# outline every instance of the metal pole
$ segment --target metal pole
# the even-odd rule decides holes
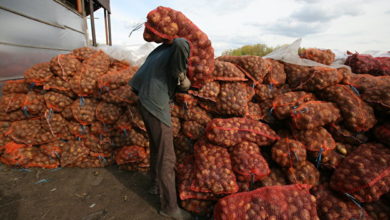
[[[111,27],[111,23],[110,16],[111,12],[109,10],[108,15],[108,23],[109,37],[109,45],[112,46],[112,42]]]
[[[94,18],[94,14],[93,1],[95,0],[89,0],[90,12],[91,27],[92,31],[92,38],[93,46],[97,46],[96,39],[95,27]]]
[[[105,29],[106,41],[106,45],[110,45],[109,44],[108,28],[107,13],[107,11],[104,7],[104,19]]]

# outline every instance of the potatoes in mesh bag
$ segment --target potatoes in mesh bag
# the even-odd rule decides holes
[[[178,136],[181,129],[181,124],[180,119],[176,117],[172,117],[171,119],[172,123],[172,127],[173,137],[174,137]]]
[[[174,101],[175,99],[175,103],[186,108],[191,108],[197,105],[198,100],[193,96],[189,94],[183,93],[176,93],[175,96]]]
[[[43,85],[43,89],[46,90],[57,91],[55,92],[61,93],[67,96],[72,98],[75,97],[75,93],[73,93],[71,85],[69,82],[64,80],[59,77],[52,77]]]
[[[48,110],[46,110],[43,115],[41,120],[42,126],[43,129],[50,132],[53,136],[58,137],[67,129],[67,121],[60,115],[62,114],[53,113],[52,111]]]
[[[61,167],[68,167],[68,166],[72,167],[72,164],[76,162],[79,159],[88,155],[89,153],[89,149],[86,147],[84,145],[82,141],[73,140],[69,140],[63,149],[63,152],[60,159]]]
[[[24,77],[27,83],[32,83],[36,85],[42,85],[48,81],[53,75],[53,74],[50,69],[50,63],[48,62],[44,62],[46,63],[39,63],[34,65],[28,69],[24,72]]]
[[[75,137],[82,138],[86,137],[86,135],[90,133],[90,128],[87,126],[74,121],[69,121],[68,123],[67,121],[67,126],[71,134],[75,136]]]
[[[185,136],[193,140],[196,140],[200,138],[204,135],[205,131],[205,125],[203,125],[199,123],[196,121],[185,121],[182,125],[182,131]]]
[[[309,48],[305,48],[300,50],[299,51],[299,56],[302,58],[308,59],[320,63],[327,65],[331,65],[335,60],[335,54],[329,49],[325,49]]]
[[[44,111],[45,107],[46,107],[45,102],[43,95],[37,93],[33,91],[30,91],[30,92],[26,94],[25,99],[23,102],[21,107],[24,112],[26,112],[26,114],[37,115],[38,115]]]
[[[264,114],[260,105],[260,104],[252,102],[249,102],[248,105],[248,112],[246,116],[247,117],[254,120],[259,120],[263,119],[263,116]]]
[[[206,82],[198,91],[194,90],[189,90],[189,93],[199,98],[216,102],[218,96],[220,92],[220,84],[216,81],[212,81],[210,82]]]
[[[390,208],[386,202],[385,198],[382,199],[375,202],[369,203],[364,204],[364,208],[365,210],[372,219],[374,220],[389,219],[390,217]]]
[[[31,115],[26,115],[22,110],[19,110],[11,112],[8,113],[0,111],[0,120],[3,121],[16,121],[23,120],[31,118]]]
[[[67,142],[60,140],[58,140],[47,144],[41,145],[39,148],[41,152],[48,156],[52,158],[60,158],[63,151],[63,150],[67,144]]]
[[[147,136],[148,135],[143,132],[139,132],[134,129],[130,130],[128,135],[131,143],[131,145],[136,145],[141,147],[145,147],[145,148],[149,147],[149,140]]]
[[[280,62],[276,60],[270,59],[265,59],[265,61],[269,63],[268,73],[267,74],[264,79],[263,83],[266,84],[276,85],[276,86],[285,84],[286,80],[286,72],[285,72],[283,63]]]
[[[111,154],[113,150],[111,141],[109,137],[101,137],[103,136],[97,137],[93,135],[90,134],[83,138],[83,142],[84,146],[88,148],[91,152],[97,153],[101,153],[110,155]]]
[[[293,184],[301,184],[318,185],[319,183],[320,173],[316,167],[311,163],[307,161],[304,161],[300,166],[296,167],[292,167],[288,169],[287,176],[288,180]]]
[[[147,156],[147,152],[146,154],[145,148],[133,145],[134,146],[127,146],[120,148],[117,152],[116,150],[115,162],[119,165],[130,163],[135,163],[142,162]]]
[[[80,67],[81,63],[74,54],[61,54],[52,58],[50,62],[50,70],[56,75],[62,78],[63,80],[68,81],[78,72]]]
[[[214,201],[207,200],[193,199],[189,199],[185,200],[181,200],[181,201],[180,205],[186,210],[190,212],[194,213],[201,216],[210,215],[212,214],[214,206]]]
[[[122,109],[116,105],[109,103],[103,102],[101,102],[97,105],[96,110],[96,119],[100,121],[107,124],[114,124],[119,118],[122,113]]]
[[[82,48],[77,48],[72,51],[73,55],[74,55],[82,62],[93,55],[95,52],[96,54],[96,50],[90,47],[80,47]]]
[[[111,60],[110,62],[110,57],[102,51],[100,50],[92,54],[87,58],[83,61],[82,65],[85,65],[88,70],[88,73],[93,77],[99,77],[106,73],[108,70],[110,66]]]
[[[85,65],[82,65],[79,72],[72,78],[70,80],[70,85],[73,92],[79,96],[87,96],[95,94],[98,92],[97,84],[98,76],[94,76],[94,73],[88,68],[91,68]]]
[[[31,150],[31,159],[28,163],[23,166],[27,168],[31,167],[35,167],[51,169],[57,168],[60,164],[57,158],[53,158],[48,156],[40,151],[38,148],[34,147],[32,147]]]
[[[259,181],[259,185],[264,186],[270,186],[283,185],[287,185],[287,178],[285,174],[282,169],[276,166],[270,167],[271,170],[270,175]]]
[[[315,66],[311,68],[309,76],[305,77],[295,88],[296,89],[302,89],[306,91],[314,91],[321,90],[330,86],[335,85],[343,80],[343,76],[342,73],[338,72],[337,69],[333,68],[319,66]]]
[[[26,95],[24,94],[12,93],[8,94],[7,94],[0,97],[0,112],[8,113],[9,112],[15,111],[21,108],[26,98]]]
[[[73,100],[67,96],[53,91],[50,91],[46,93],[45,92],[44,97],[47,108],[51,109],[57,112],[59,112],[63,111],[66,107],[73,103]]]
[[[306,148],[306,150],[311,151],[318,151],[316,152],[322,151],[326,152],[335,148],[336,144],[332,136],[326,129],[322,127],[318,127],[311,130],[295,130],[293,136],[298,140],[303,143]]]
[[[73,119],[74,119],[73,116],[72,108],[70,107],[73,105],[67,105],[69,106],[65,107],[61,113],[61,114],[63,117],[64,118],[69,121]]]
[[[290,88],[295,88],[297,87],[309,77],[310,77],[310,75],[312,67],[308,66],[304,66],[293,64],[287,63],[283,63],[287,78],[287,83],[289,84]]]
[[[255,88],[256,98],[255,96],[256,100],[257,100],[261,102],[268,100],[273,100],[274,98],[279,96],[290,91],[288,87],[286,86],[277,87],[269,84],[270,85],[262,84],[257,84]]]
[[[241,116],[245,116],[247,114],[248,108],[248,95],[246,87],[246,85],[242,83],[225,83],[221,85],[221,88],[216,105],[216,107],[217,111],[221,114]]]
[[[36,137],[41,129],[41,120],[37,119],[29,119],[31,120],[26,120],[16,121],[11,124],[11,126],[8,131],[9,135],[14,141],[18,143],[22,143],[30,145],[34,143]]]
[[[287,138],[284,138],[279,140],[273,145],[272,150],[272,159],[278,164],[282,167],[297,167],[301,165],[305,160],[306,162],[306,149],[304,145],[300,142],[296,140]]]
[[[106,157],[108,158],[102,157],[97,157],[88,155],[86,156],[80,157],[75,160],[72,164],[66,166],[70,167],[89,168],[99,168],[106,167],[112,165],[114,161],[113,161],[112,157]]]
[[[2,95],[5,95],[13,93],[27,93],[29,90],[29,85],[24,78],[19,80],[12,80],[6,81],[2,88]]]
[[[125,114],[127,114],[134,127],[135,127],[143,131],[146,131],[146,128],[140,112],[139,113],[139,109],[135,106],[128,106],[128,108]]]
[[[282,94],[278,96],[274,99],[272,104],[273,108],[273,114],[279,119],[284,119],[290,116],[292,111],[300,105],[306,102],[313,100],[315,100],[315,98],[314,94],[301,91],[296,91],[298,92],[289,92]]]
[[[97,84],[99,89],[102,89],[103,91],[107,91],[115,89],[118,89],[119,87],[127,85],[129,80],[130,80],[136,71],[137,70],[133,67],[129,67],[129,68],[120,69],[112,68],[108,70],[105,74],[100,77],[99,78]]]
[[[32,146],[30,146],[23,144],[19,144],[12,141],[10,141],[5,143],[2,147],[3,152],[0,158],[0,162],[4,164],[15,166],[23,166],[28,163],[31,159],[32,158],[32,154],[31,152]]]
[[[74,118],[80,123],[85,125],[90,124],[95,120],[95,116],[96,108],[98,104],[97,100],[96,100],[92,98],[79,98],[74,101],[71,107],[73,115]]]
[[[205,125],[210,122],[212,118],[211,117],[206,111],[201,108],[197,106],[194,107],[187,110],[184,110],[184,115],[183,119],[189,121],[195,121],[200,124],[203,125]]]
[[[100,136],[102,136],[107,137],[112,135],[115,131],[114,132],[115,125],[106,124],[99,121],[94,121],[90,126],[90,132],[95,135]],[[122,114],[121,118],[123,116]]]
[[[216,60],[215,61],[215,66],[213,74],[213,78],[214,80],[225,81],[247,81],[247,80],[244,73],[234,64],[233,63]]]
[[[102,94],[102,96],[101,96],[104,101],[107,102],[119,105],[135,104],[137,102],[138,98],[129,85],[124,85],[126,86],[122,86],[117,89],[111,90],[107,92]]]
[[[174,138],[174,141],[175,151],[177,150],[189,153],[191,153],[193,152],[193,148],[194,142],[189,138],[182,134],[180,134]]]

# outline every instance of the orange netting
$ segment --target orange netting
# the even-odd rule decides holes
[[[335,60],[335,54],[329,49],[323,50],[325,49],[310,48],[304,49],[306,48],[299,50],[299,55],[302,59],[303,58],[311,60],[327,65],[331,65]]]
[[[296,140],[287,138],[282,138],[275,143],[272,148],[272,159],[278,164],[282,167],[297,167],[301,165],[305,160],[306,162],[306,149],[304,145],[300,142]]]
[[[53,75],[50,69],[50,63],[48,62],[44,62],[46,63],[41,63],[33,65],[31,68],[27,69],[24,73],[24,79],[25,77],[27,83],[32,83],[35,85],[42,85],[46,83]]]
[[[135,146],[127,146],[123,147],[117,151],[116,152],[115,160],[118,165],[126,164],[127,163],[135,163],[140,162],[146,158],[147,156],[145,149],[142,147],[137,146],[133,145]]]
[[[278,96],[274,99],[272,104],[273,108],[273,111],[275,115],[278,119],[284,119],[290,116],[292,111],[302,104],[309,101],[315,100],[315,98],[314,94],[301,91],[296,91],[298,92],[288,92]]]

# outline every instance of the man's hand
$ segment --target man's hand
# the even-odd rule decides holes
[[[187,77],[185,73],[186,72],[181,72],[180,74],[179,72],[178,79],[178,85],[181,91],[186,91],[190,88],[191,84],[190,80]]]

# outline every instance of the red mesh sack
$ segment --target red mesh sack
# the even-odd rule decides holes
[[[216,103],[211,101],[198,100],[200,101],[198,103],[201,108],[205,110],[209,113],[214,114],[219,114],[221,113],[217,111]]]
[[[111,136],[114,131],[114,127],[115,125],[106,124],[99,121],[95,121],[90,125],[90,129],[91,133],[97,136]]]
[[[23,166],[27,168],[33,167],[37,167],[41,168],[52,169],[57,168],[60,164],[57,158],[54,158],[50,157],[43,153],[37,148],[33,147],[32,149],[31,147],[31,159],[28,163]]]
[[[122,114],[117,121],[114,126],[116,128],[122,131],[129,132],[132,128],[132,123],[129,118],[127,114]]]
[[[377,57],[375,58],[379,63],[379,64],[378,68],[379,72],[381,75],[385,75],[390,76],[390,57]]]
[[[13,93],[27,93],[29,90],[29,86],[25,79],[21,79],[19,80],[10,80],[5,82],[2,88],[2,95],[5,95]]]
[[[182,200],[181,199],[180,204],[183,208],[184,209],[188,211],[196,214],[202,216],[208,216],[212,214],[215,202],[208,200],[190,199],[186,199],[188,200]]]
[[[73,100],[67,96],[56,92],[50,91],[44,94],[44,96],[45,102],[47,107],[57,112],[60,112],[64,110],[64,108],[68,106],[73,103]]]
[[[86,147],[84,145],[82,141],[77,141],[73,140],[66,143],[68,144],[64,146],[60,161],[61,165],[61,167],[72,167],[72,164],[76,162],[78,160],[82,158],[87,156],[89,153],[89,149]]]
[[[270,59],[264,59],[270,63],[269,71],[268,72],[264,79],[263,83],[266,84],[272,85],[276,85],[276,86],[285,84],[286,80],[286,72],[285,72],[283,63],[280,62],[276,60]]]
[[[277,186],[273,186],[263,187],[253,191],[234,194],[220,199],[214,209],[214,219],[219,220],[264,219],[286,220],[289,219],[312,220],[319,220],[316,209],[316,198],[309,193],[310,185],[305,185],[295,184],[297,185]]]
[[[4,113],[6,113],[14,111],[19,110],[23,104],[26,98],[26,95],[24,94],[12,93],[8,94],[7,94],[0,97],[0,111]]]
[[[248,108],[248,101],[249,103],[248,96],[249,96],[247,92],[246,85],[242,83],[225,83],[221,85],[221,88],[216,105],[216,108],[219,113],[222,114],[241,116],[245,116],[247,114]]]
[[[358,73],[366,74],[379,75],[382,73],[378,70],[380,65],[379,61],[370,55],[366,54],[361,54],[357,53],[353,54],[349,52],[348,51],[349,56],[347,58],[345,62],[345,65],[347,65],[351,67],[353,73]]]
[[[259,120],[263,119],[263,116],[264,114],[260,105],[260,104],[252,102],[249,102],[248,105],[248,112],[246,116],[246,117],[251,119],[254,120]]]
[[[321,149],[326,152],[335,148],[336,144],[332,136],[325,128],[321,127],[318,127],[311,130],[306,130],[294,131],[294,138],[298,140],[303,143],[307,151],[321,151]]]
[[[301,82],[295,87],[293,88],[298,89],[300,89],[308,91],[314,91],[321,90],[325,88],[336,84],[342,81],[343,77],[342,73],[338,72],[337,69],[333,68],[318,66],[314,66],[316,67],[312,67],[308,76],[303,78]]]
[[[98,88],[103,90],[104,91],[114,90],[119,88],[128,84],[129,81],[132,77],[136,71],[136,70],[133,66],[132,68],[128,67],[128,68],[119,69],[119,70],[115,68],[111,68],[107,73],[100,77],[99,78],[97,82]]]
[[[63,80],[68,81],[78,72],[81,65],[81,62],[72,54],[61,54],[52,58],[50,62],[50,68],[51,72],[58,76],[62,78]]]
[[[268,176],[261,180],[260,180],[259,184],[262,186],[270,186],[283,185],[287,185],[287,179],[285,173],[279,168],[275,166],[276,167],[271,167],[271,172]]]
[[[96,119],[104,123],[109,124],[113,124],[118,120],[122,113],[122,109],[116,105],[109,103],[103,102],[101,102],[97,105],[96,110]]]
[[[82,138],[86,137],[86,135],[90,133],[90,128],[88,126],[80,124],[80,123],[72,121],[71,121],[67,123],[67,126],[71,134],[75,136],[75,137]]]
[[[195,166],[195,176],[193,181],[191,185],[191,190],[198,192],[211,192],[215,194],[227,194],[234,193],[238,191],[238,186],[236,182],[236,178],[232,170],[231,161],[229,154],[226,148],[221,147],[214,145],[209,144],[204,141],[200,141],[194,146]]]
[[[320,167],[326,169],[333,170],[337,168],[340,164],[344,158],[344,156],[334,150],[330,150],[330,151],[323,154],[322,155],[320,163]],[[318,152],[315,152],[312,154],[317,160],[319,152],[318,154]],[[338,146],[337,143],[336,146]]]
[[[30,154],[30,150],[31,146],[29,146],[22,144],[18,144],[14,142],[9,142],[0,148],[3,148],[3,153],[1,157],[0,158],[0,162],[4,164],[16,166],[23,166],[28,163],[31,159],[32,155]]]
[[[337,85],[326,88],[323,92],[322,95],[324,98],[337,104],[340,110],[346,126],[353,131],[358,132],[363,132],[367,131],[373,127],[377,122],[374,114],[374,110],[359,97],[349,86],[343,85]]]
[[[71,108],[73,115],[74,118],[81,124],[86,125],[90,124],[95,120],[95,116],[96,108],[98,104],[97,100],[90,98],[80,98],[76,100],[72,104]]]
[[[135,146],[125,146],[127,147],[123,147],[116,152],[115,160],[118,165],[120,165],[128,163],[133,163],[140,162],[144,159],[145,159],[147,155],[145,150],[143,147]]]
[[[73,98],[75,95],[72,90],[71,88],[71,84],[69,82],[65,81],[59,77],[52,77],[44,84],[43,89],[45,90],[49,90],[58,92],[64,94],[69,97]]]
[[[304,161],[300,166],[296,167],[291,167],[289,168],[287,173],[287,177],[290,183],[297,184],[319,185],[320,173],[315,166],[311,163],[307,161]]]
[[[16,121],[11,124],[11,126],[7,132],[6,135],[10,136],[14,141],[18,143],[22,143],[30,145],[35,143],[35,139],[41,129],[41,120],[37,119],[32,119],[30,120],[26,120]]]
[[[128,106],[128,111],[127,109],[126,113],[128,116],[134,127],[135,127],[143,131],[146,131],[146,128],[141,114],[136,106]]]
[[[216,118],[211,121],[208,126],[206,132],[206,136],[208,140],[214,143],[222,146],[231,147],[236,145],[244,141],[247,141],[255,143],[260,146],[264,146],[272,144],[275,140],[279,139],[276,133],[267,125],[261,122],[245,118],[232,118],[224,119]]]
[[[21,107],[25,114],[30,115],[28,114],[35,115],[39,115],[45,108],[45,101],[43,95],[37,93],[32,91],[30,91],[30,92],[26,94],[25,99],[23,102]]]
[[[212,82],[206,82],[198,91],[194,90],[189,90],[188,92],[193,95],[199,98],[216,102],[221,89],[220,86],[219,82],[215,81],[210,81]]]
[[[198,123],[202,125],[207,125],[211,120],[211,116],[204,110],[199,107],[196,106],[194,107],[184,111],[184,115],[183,119],[188,120],[196,121]]]
[[[236,64],[246,75],[248,78],[252,80],[255,84],[263,82],[264,78],[269,70],[270,68],[270,62],[267,60],[259,56],[246,55],[244,56],[220,56],[215,60],[228,62]]]
[[[317,209],[318,215],[321,219],[326,220],[339,220],[360,219],[369,219],[367,214],[363,208],[357,203],[348,197],[339,195],[330,190],[327,186],[321,185],[316,187],[312,190],[317,200]]]
[[[198,101],[195,97],[189,94],[183,93],[176,93],[175,96],[175,103],[186,108],[192,108],[196,106]]]
[[[294,88],[298,87],[301,83],[306,81],[306,79],[310,77],[310,75],[312,67],[308,66],[304,66],[293,64],[288,63],[284,63],[284,68],[286,73],[287,79],[287,83],[289,84],[290,88]]]
[[[256,98],[258,101],[262,102],[268,100],[272,100],[277,97],[289,91],[288,87],[281,87],[279,88],[274,86],[270,84],[269,85],[263,84],[257,84],[255,88]]]
[[[237,66],[232,63],[216,60],[215,61],[215,66],[213,74],[213,78],[214,80],[223,81],[247,81],[245,75]]]
[[[88,148],[90,151],[90,155],[94,156],[92,155],[95,155],[93,154],[100,155],[107,157],[111,156],[112,152],[112,145],[111,141],[109,137],[101,137],[103,136],[97,137],[93,135],[87,135],[84,139],[83,137],[84,146]]]
[[[390,219],[390,208],[384,199],[371,203],[364,204],[364,208],[370,217],[374,220],[386,220]]]
[[[169,8],[160,6],[148,13],[147,17],[147,21],[145,24],[144,40],[151,41],[146,35],[152,33],[160,38],[167,39],[173,39],[179,37],[187,39],[190,44],[190,55],[188,59],[188,67],[187,74],[193,85],[206,81],[210,78],[214,69],[214,51],[211,45],[211,41],[208,39],[207,35],[203,32],[182,13]],[[159,43],[161,42],[155,41]]]
[[[299,56],[302,58],[308,59],[320,63],[327,65],[331,65],[335,60],[335,54],[329,49],[322,49],[312,48],[309,48],[305,49],[299,50]]]
[[[314,94],[301,91],[296,91],[298,92],[288,92],[280,95],[275,98],[272,103],[274,116],[275,115],[278,119],[284,119],[290,116],[292,111],[299,106],[304,103],[310,101],[315,100],[315,98]]]
[[[368,101],[376,102],[379,104],[383,103],[384,105],[388,107],[389,101],[389,96],[386,94],[389,92],[390,76],[374,76],[367,74],[349,74],[344,81],[345,84],[350,85],[358,89],[361,94],[363,100]],[[370,97],[374,95],[377,96]]]
[[[52,158],[60,158],[63,150],[67,144],[67,142],[60,140],[47,144],[43,145],[42,144],[39,148],[42,153]]]
[[[377,139],[378,140],[384,144],[390,145],[390,123],[386,123],[384,124],[379,126],[375,128],[374,132],[375,136]]]
[[[346,157],[333,174],[330,183],[332,188],[343,193],[348,193],[357,199],[361,202],[372,202],[378,200],[380,196],[390,191],[390,149],[387,148],[380,144],[372,143],[360,145],[356,150]]]
[[[24,73],[24,77],[27,83],[32,83],[35,85],[42,85],[48,81],[53,75],[51,71],[50,70],[50,63],[48,62],[44,62],[46,63],[41,63],[33,65],[31,68],[27,69]]]
[[[174,137],[178,136],[180,131],[181,131],[181,124],[180,119],[176,117],[172,117],[171,119],[172,123],[172,127],[173,137]]]
[[[82,65],[85,65],[88,70],[89,74],[94,77],[99,77],[106,73],[109,69],[110,65],[110,57],[102,51],[100,50],[92,54],[87,58],[83,61]]]
[[[96,54],[96,50],[92,48],[88,47],[80,47],[82,48],[77,48],[72,51],[72,54],[76,56],[81,62],[92,56],[95,52]]]
[[[297,167],[301,165],[305,160],[306,162],[306,149],[304,145],[300,142],[296,140],[287,138],[282,138],[275,143],[272,148],[272,159],[278,164],[282,167]]]
[[[249,142],[243,142],[235,146],[234,146],[231,152],[231,158],[232,162],[233,170],[237,176],[240,181],[257,181],[262,179],[269,175],[270,171],[268,164],[261,154],[259,148],[256,144]]]
[[[344,126],[337,124],[332,123],[327,126],[327,130],[332,134],[333,138],[337,141],[349,144],[356,145],[362,144],[367,142],[368,138],[367,136],[361,133],[356,133],[351,131],[347,129]]]
[[[341,118],[340,111],[334,103],[319,101],[310,101],[300,105],[300,106],[293,110],[291,114],[292,120],[292,124],[295,128],[300,129],[311,129],[329,124],[337,121]]]

